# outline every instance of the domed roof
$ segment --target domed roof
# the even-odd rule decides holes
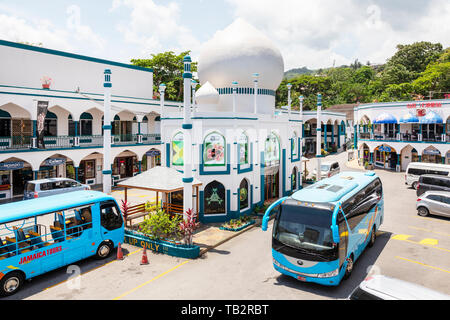
[[[198,104],[215,104],[219,103],[219,94],[217,91],[209,81],[206,82],[206,83],[202,85],[200,89],[195,92],[195,99]]]
[[[267,37],[254,27],[242,19],[239,18],[226,28],[216,33],[211,40],[204,44],[199,58],[198,67],[198,75],[199,79],[202,84],[208,81],[217,88],[231,87],[232,81],[237,81],[241,87],[254,87],[252,74],[259,73],[258,83],[258,87],[272,90],[276,90],[281,82],[284,74],[284,63],[280,52],[268,37]]]

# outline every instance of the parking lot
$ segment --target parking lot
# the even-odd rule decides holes
[[[351,278],[342,282],[338,287],[324,287],[309,283],[303,283],[278,273],[272,268],[271,247],[271,224],[268,232],[262,232],[260,228],[254,228],[208,252],[199,259],[189,260],[148,252],[150,264],[141,266],[140,262],[142,253],[141,249],[128,245],[124,245],[125,260],[119,261],[112,257],[105,261],[98,261],[91,259],[84,260],[71,269],[65,267],[38,277],[25,285],[22,291],[9,299],[204,299],[346,299],[351,292],[370,272],[377,273],[416,283],[441,292],[450,295],[450,219],[436,216],[419,217],[415,208],[416,198],[415,191],[404,184],[404,173],[375,170],[382,180],[385,200],[385,217],[374,246],[366,250],[357,262]],[[345,166],[346,153],[326,158],[337,159],[341,164],[342,170],[351,170]],[[116,198],[121,199],[121,192],[114,192]],[[134,197],[145,199],[139,192]],[[313,159],[308,165],[308,169],[314,165]],[[78,272],[82,275],[77,278]]]

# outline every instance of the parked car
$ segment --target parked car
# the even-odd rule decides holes
[[[419,196],[425,192],[431,190],[433,190],[450,191],[450,177],[437,175],[421,175],[417,184],[416,195]]]
[[[450,300],[450,296],[416,284],[393,278],[382,275],[371,275],[361,282],[359,286],[355,288],[348,298],[351,300]]]
[[[446,164],[425,163],[419,162],[410,162],[406,170],[405,177],[405,184],[411,186],[415,189],[417,189],[417,184],[419,179],[421,175],[428,174],[432,174],[444,176],[450,176],[450,165]]]
[[[327,178],[332,176],[340,172],[339,162],[322,162],[321,165],[321,178]],[[316,176],[317,170],[318,169],[314,169],[313,171],[313,175]]]
[[[82,184],[72,179],[66,178],[47,178],[49,179],[44,179],[29,181],[25,184],[24,200],[53,195],[63,193],[81,190],[91,190],[89,185]]]
[[[428,214],[432,214],[450,217],[450,191],[427,191],[420,196],[417,200],[416,206],[419,216],[427,216]]]

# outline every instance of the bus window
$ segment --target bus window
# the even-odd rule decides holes
[[[101,212],[101,224],[105,229],[109,230],[113,230],[121,227],[123,223],[123,220],[120,212],[116,205],[114,201],[109,201],[101,204],[100,208]]]

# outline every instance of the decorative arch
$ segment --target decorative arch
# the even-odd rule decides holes
[[[173,135],[171,144],[172,150],[172,165],[179,166],[183,166],[184,164],[184,158],[183,154],[184,146],[184,135],[182,131],[178,131]]]
[[[246,132],[242,131],[240,135],[239,136],[237,144],[238,147],[239,163],[241,165],[249,164],[250,161],[249,138]]]
[[[276,134],[272,131],[267,137],[265,141],[264,158],[265,165],[266,167],[271,166],[278,166],[280,162],[281,152],[281,147],[280,140],[277,134]]]
[[[206,185],[203,192],[204,196],[203,202],[204,213],[205,215],[222,214],[226,214],[226,190],[224,185],[216,180],[214,180]]]
[[[442,155],[440,151],[441,150],[439,150],[433,146],[428,146],[428,147],[424,149],[422,153],[421,160],[422,162],[431,163],[442,163]]]
[[[291,190],[293,191],[298,189],[298,183],[297,179],[298,175],[298,170],[296,166],[294,166],[292,170],[291,177]]]
[[[291,156],[297,156],[299,151],[298,136],[296,131],[293,131],[291,141]]]
[[[203,160],[204,166],[226,166],[226,139],[222,134],[217,131],[213,131],[205,136],[203,143]]]
[[[247,179],[245,178],[243,178],[240,183],[239,188],[239,209],[242,210],[250,207],[250,191],[249,189],[250,185]]]

